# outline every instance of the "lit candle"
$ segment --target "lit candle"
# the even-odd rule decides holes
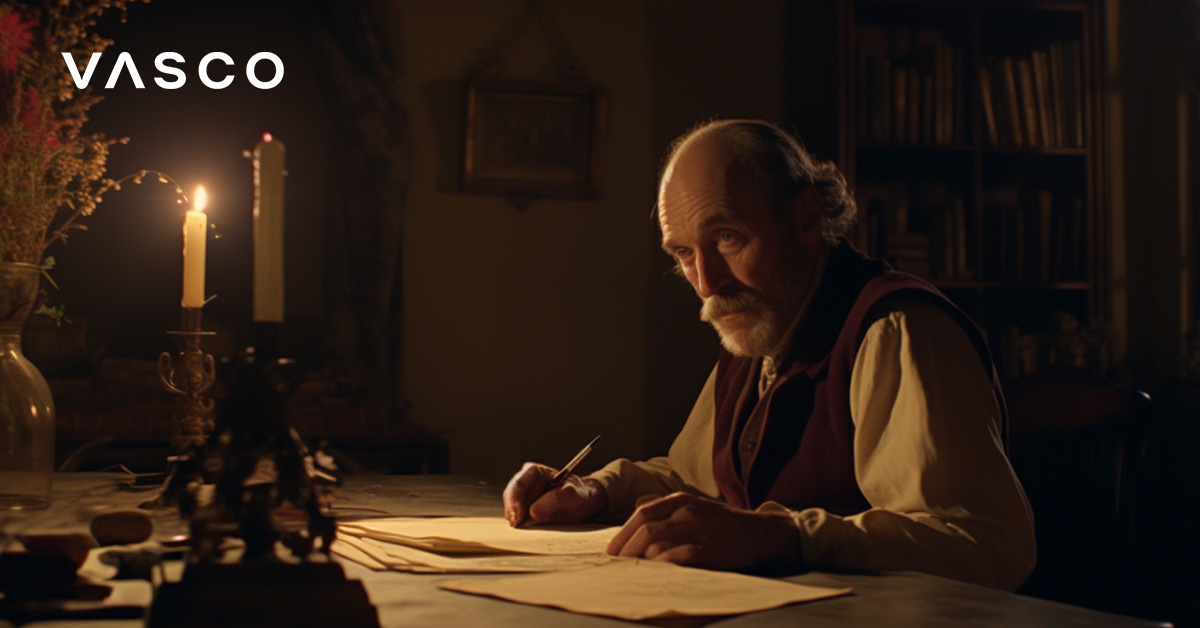
[[[270,133],[264,133],[262,139],[256,146],[253,154],[255,193],[253,213],[254,218],[253,317],[254,322],[282,323],[284,319],[284,166],[285,148],[282,142],[274,140]]]
[[[203,211],[207,201],[207,194],[202,186],[198,186],[194,195],[193,208],[186,212],[183,228],[183,278],[182,307],[199,308],[204,305],[207,218]]]

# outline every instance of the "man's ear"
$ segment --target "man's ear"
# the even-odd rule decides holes
[[[793,199],[789,209],[794,227],[797,241],[809,243],[819,240],[825,221],[820,198],[814,187],[809,186],[802,189]]]

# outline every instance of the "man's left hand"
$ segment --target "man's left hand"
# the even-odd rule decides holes
[[[609,544],[607,551],[610,555],[641,558],[716,569],[736,569],[762,563],[794,560],[797,553],[798,534],[791,517],[783,512],[763,512],[736,509],[724,503],[684,493],[675,493],[641,504]]]

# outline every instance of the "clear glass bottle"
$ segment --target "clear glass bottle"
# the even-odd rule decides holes
[[[55,444],[55,408],[48,384],[38,369],[23,355],[21,342],[23,327],[36,299],[41,269],[35,265],[4,263],[0,265],[0,510],[23,510],[49,507],[51,497]]]

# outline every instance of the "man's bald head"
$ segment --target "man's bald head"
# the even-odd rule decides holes
[[[663,249],[675,260],[678,273],[689,283],[702,301],[701,319],[714,325],[726,349],[739,356],[768,356],[781,349],[786,330],[799,311],[800,304],[815,285],[826,224],[824,208],[815,187],[799,176],[774,176],[786,160],[769,159],[779,151],[746,150],[748,142],[733,127],[708,127],[689,135],[674,146],[660,181],[657,209]]]
[[[820,201],[824,223],[821,233],[826,240],[832,242],[845,233],[853,223],[856,213],[855,202],[846,185],[844,177],[832,162],[817,160],[790,135],[775,125],[760,120],[735,119],[713,121],[699,125],[678,138],[671,146],[660,177],[659,194],[661,200],[664,185],[676,175],[676,162],[683,157],[696,161],[696,168],[690,171],[728,172],[733,169],[744,169],[745,174],[766,187],[781,217],[786,216],[791,203],[806,187],[813,187]]]

